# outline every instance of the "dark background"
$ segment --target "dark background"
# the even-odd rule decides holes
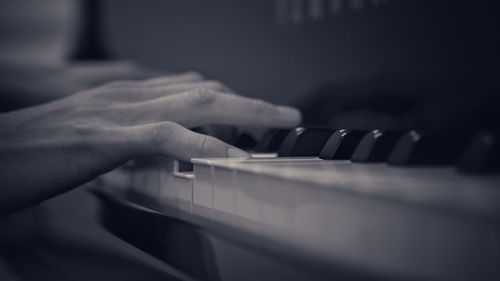
[[[105,5],[104,21],[106,38],[112,52],[121,57],[133,58],[153,66],[175,70],[187,70],[194,69],[225,82],[243,94],[267,99],[276,102],[295,102],[300,97],[324,83],[357,79],[359,84],[375,76],[389,75],[394,85],[403,84],[409,87],[400,90],[412,92],[408,80],[414,81],[411,86],[422,96],[428,91],[418,89],[424,87],[436,80],[446,80],[451,87],[455,83],[476,85],[480,87],[497,87],[499,57],[498,20],[499,5],[495,1],[445,0],[399,0],[373,1],[363,0],[363,8],[353,8],[351,1],[343,0],[343,10],[335,16],[331,14],[319,20],[303,18],[301,24],[287,23],[278,23],[274,1],[266,0],[239,1],[229,0],[209,1],[195,0],[108,0]],[[300,1],[306,11],[309,1]]]
[[[500,6],[497,1],[481,0],[298,0],[221,0],[215,1],[193,0],[47,0],[42,2],[33,0],[0,1],[0,60],[16,60],[47,63],[66,60],[78,45],[79,3],[97,2],[101,7],[101,14],[90,17],[91,21],[98,22],[106,53],[117,59],[127,59],[172,72],[196,70],[211,78],[224,82],[240,94],[297,106],[304,112],[306,124],[353,128],[430,128],[463,127],[476,129],[498,127],[500,101],[498,93],[499,62],[498,13]],[[322,4],[327,12],[315,18],[310,15],[310,3]],[[288,4],[287,12],[277,13],[277,6],[283,7],[283,3]],[[341,3],[341,9],[333,13],[331,3]],[[292,15],[291,6],[300,8],[301,13]]]

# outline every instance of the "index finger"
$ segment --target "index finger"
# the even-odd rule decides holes
[[[136,121],[141,122],[159,122],[167,120],[173,121],[189,127],[201,126],[211,124],[220,124],[249,127],[272,127],[285,128],[298,126],[301,121],[301,114],[297,109],[287,106],[276,105],[260,100],[223,93],[207,89],[199,89],[197,90],[150,100],[134,104],[124,110],[131,112],[136,112],[145,119]]]

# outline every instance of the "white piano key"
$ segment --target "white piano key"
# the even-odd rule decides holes
[[[293,193],[286,183],[272,184],[259,182],[255,169],[260,169],[261,164],[265,167],[272,165],[292,165],[296,163],[323,161],[317,158],[272,158],[263,157],[254,159],[216,159],[192,160],[195,164],[196,176],[194,187],[196,198],[199,184],[204,185],[203,180],[198,174],[198,170],[203,166],[212,168],[211,172],[211,185],[213,200],[213,219],[225,223],[237,224],[247,227],[256,227],[263,228],[262,225],[266,225],[265,230],[274,228],[288,231],[293,229]],[[240,168],[245,167],[252,171],[248,179],[244,171],[236,171],[232,166]],[[280,187],[281,190],[265,188],[270,185],[274,187]],[[205,175],[205,180],[210,177]],[[267,181],[273,177],[263,180]]]
[[[213,215],[212,209],[213,205],[212,172],[213,167],[206,163],[202,165],[194,163],[194,171],[193,194],[193,199],[192,212],[195,217],[192,219],[196,220],[196,216],[201,217],[207,219],[212,219]]]
[[[176,199],[177,195],[176,194],[175,181],[173,176],[174,172],[174,160],[169,158],[162,158],[159,160],[160,180],[161,189],[160,192],[160,196],[161,208],[170,213],[176,215],[178,212],[177,200]]]
[[[277,159],[254,159],[234,164],[241,171],[233,171],[233,177],[237,178],[236,209],[238,216],[245,218],[244,222],[248,223],[251,220],[257,223],[251,227],[257,227],[266,228],[262,231],[292,231],[294,227],[295,197],[295,188],[292,182],[289,182],[286,177],[275,177],[267,175],[261,175],[260,169],[266,169],[272,166],[292,166],[296,164],[314,163],[318,161],[323,161],[316,158],[279,158]]]
[[[179,161],[170,159],[164,158],[161,161],[161,196],[162,208],[170,213],[191,221],[192,210],[193,188],[193,182],[194,176],[192,172],[185,172],[179,171]]]
[[[320,220],[321,210],[320,205],[318,202],[321,195],[319,188],[313,188],[301,182],[289,181],[290,184],[294,186],[294,199],[295,203],[294,218],[294,233],[303,239],[307,239],[314,242],[317,241],[318,246],[319,246],[321,234],[321,226],[322,222]]]
[[[237,183],[233,172],[234,170],[228,167],[222,168],[214,168],[213,173],[212,183],[213,193],[213,208],[214,216],[213,218],[219,222],[227,224],[233,224],[237,221],[236,208],[236,187]]]
[[[253,153],[251,154],[252,160],[263,159],[269,159],[267,160],[274,159],[278,160],[281,158],[277,158],[277,153]]]
[[[189,172],[185,172],[181,173],[174,173],[173,177],[177,191],[178,208],[181,211],[179,217],[188,220],[192,220],[192,212],[193,190],[193,184],[194,174]]]
[[[192,211],[196,215],[249,231],[257,235],[289,243],[329,260],[340,260],[344,263],[394,276],[403,276],[434,280],[443,279],[464,280],[471,276],[481,276],[482,272],[496,272],[500,253],[498,219],[500,212],[500,191],[498,187],[498,177],[481,177],[481,186],[477,185],[478,178],[459,174],[450,168],[417,168],[407,169],[388,167],[383,164],[353,164],[348,161],[326,161],[315,158],[306,159],[261,157],[253,159],[194,159],[194,177],[191,196],[193,200]],[[179,189],[171,195],[179,201],[190,197],[185,183],[171,179]],[[464,264],[470,265],[455,271],[449,269]],[[469,242],[474,241],[474,247],[470,247]]]
[[[386,167],[372,165],[357,166],[348,162],[334,163],[326,161],[317,167],[313,165],[285,164],[279,165],[277,160],[272,165],[268,162],[252,166],[247,163],[240,165],[233,165],[233,169],[247,172],[249,178],[245,178],[245,173],[239,173],[239,188],[252,181],[257,186],[266,186],[262,188],[251,188],[258,195],[265,193],[261,189],[279,186],[281,182],[272,179],[272,177],[294,180],[296,183],[301,181],[305,188],[315,188],[323,191],[317,201],[321,209],[319,219],[324,227],[320,232],[323,246],[322,252],[327,255],[333,253],[356,264],[362,263],[367,267],[376,265],[389,271],[394,270],[399,263],[410,264],[422,264],[422,260],[408,260],[407,254],[416,251],[420,247],[408,248],[400,245],[410,245],[409,241],[419,239],[415,235],[423,232],[417,227],[410,228],[407,224],[415,220],[422,220],[422,213],[415,214],[414,206],[410,204],[409,210],[399,213],[401,203],[393,200],[397,198],[401,199],[401,194],[397,193],[393,196],[386,192],[398,187],[397,185],[404,181],[405,174],[398,171],[392,171],[393,181],[384,180],[380,177],[364,177],[369,169],[377,170],[386,169]],[[266,209],[268,206],[261,196],[256,196],[259,210],[259,219],[271,225],[278,225],[286,221],[285,216],[280,216],[279,209]],[[402,198],[417,202],[435,203],[428,198],[410,195]],[[427,196],[439,198],[444,192],[426,192]],[[391,254],[385,257],[377,256],[384,249]],[[267,192],[269,201],[275,203],[273,193]],[[295,219],[303,215],[297,207],[295,213]],[[280,185],[291,186],[290,182],[282,181]],[[409,186],[413,189],[424,188],[417,185]],[[271,214],[270,217],[263,217],[262,213]],[[365,196],[375,194],[375,198]],[[295,220],[295,228],[300,227]],[[413,269],[414,274],[418,274],[418,270]],[[266,175],[271,177],[267,180]],[[368,183],[373,180],[373,184]]]
[[[247,190],[256,200],[258,207],[258,222],[264,224],[265,229],[262,231],[286,231],[291,229],[292,218],[293,202],[291,199],[293,195],[288,186],[281,183],[279,178],[269,177],[264,176],[254,179],[253,186],[248,186]],[[245,177],[252,177],[252,174],[244,174]],[[272,186],[274,188],[268,188]]]
[[[192,211],[193,189],[193,185],[194,175],[193,171],[188,170],[184,171],[181,170],[181,164],[178,160],[174,160],[174,169],[172,177],[173,177],[173,185],[176,190],[177,197],[178,207],[181,212],[180,217],[188,220],[192,220]]]
[[[245,181],[241,180],[241,172],[233,169],[233,178],[236,184],[236,198],[235,211],[237,218],[238,216],[237,226],[248,231],[254,232],[258,232],[260,228],[259,223],[259,203],[256,197],[251,194],[249,190],[253,189],[253,185]],[[255,183],[255,180],[251,182]]]
[[[356,205],[349,201],[349,198],[341,193],[339,194],[326,190],[321,190],[318,202],[320,210],[319,221],[321,221],[320,230],[320,240],[324,245],[322,251],[326,251],[335,257],[341,257],[347,263],[351,263],[355,264],[359,262],[361,255],[358,246],[358,237],[361,227],[361,223],[360,212]]]

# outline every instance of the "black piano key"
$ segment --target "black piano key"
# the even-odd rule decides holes
[[[239,134],[238,134],[235,139],[233,143],[233,145],[241,149],[248,150],[255,149],[258,143],[256,139],[248,133],[244,132],[243,132]]]
[[[486,132],[482,132],[473,138],[470,143],[466,146],[457,163],[457,167],[460,172],[467,173],[487,173],[500,172],[500,137],[498,133]]]
[[[315,157],[319,155],[323,147],[330,137],[335,131],[332,129],[315,128],[311,129],[300,127],[293,130],[288,134],[280,148],[278,152],[278,157]]]
[[[274,130],[270,130],[265,133],[257,146],[257,151],[262,152],[277,152],[281,146],[284,140],[288,134],[291,130],[289,129],[278,129]]]
[[[359,143],[352,155],[351,160],[354,162],[377,163],[383,162],[387,161],[388,157],[395,146],[398,140],[404,132],[395,131],[381,130],[373,130],[365,135]]]
[[[391,153],[388,159],[388,163],[392,165],[448,165],[456,162],[467,140],[467,135],[462,132],[455,132],[447,131],[437,132],[433,131],[429,132],[414,130],[404,134],[398,141],[394,149]]]
[[[320,158],[326,160],[349,160],[362,138],[366,135],[368,131],[362,130],[355,130],[343,129],[335,132],[329,139],[325,145],[320,153]]]

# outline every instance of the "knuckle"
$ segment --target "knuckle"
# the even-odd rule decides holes
[[[110,89],[125,87],[135,85],[136,82],[128,80],[117,80],[115,81],[109,82],[102,86],[105,88]]]
[[[199,88],[192,91],[185,93],[185,96],[188,101],[189,104],[193,106],[205,106],[214,102],[217,97],[217,93],[211,90],[204,88]]]
[[[205,82],[207,86],[206,87],[223,92],[228,93],[233,93],[233,91],[224,84],[218,81],[212,80]]]

